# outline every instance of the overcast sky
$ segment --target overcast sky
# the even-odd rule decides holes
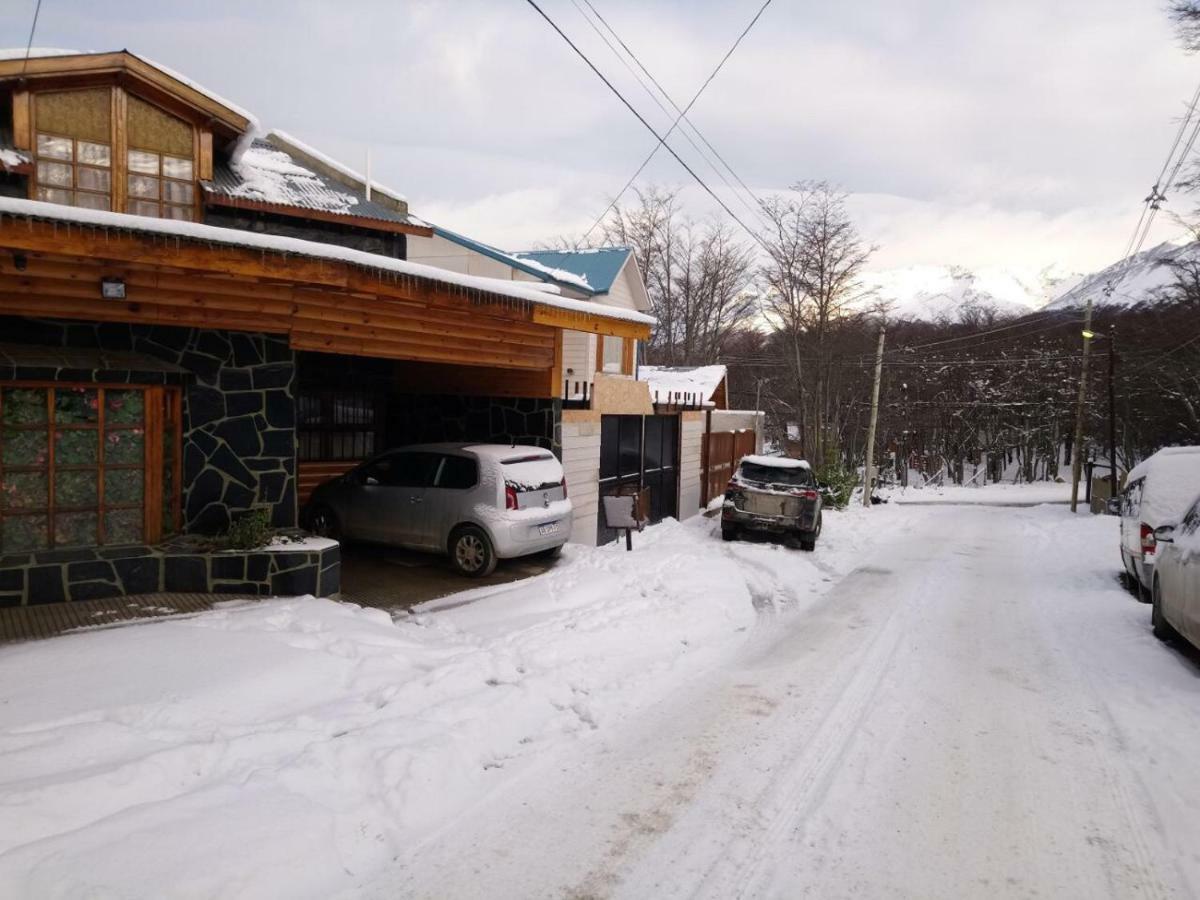
[[[778,190],[799,179],[829,179],[849,191],[864,236],[879,245],[875,268],[923,264],[1101,267],[1119,255],[1193,91],[1200,60],[1180,51],[1158,0],[1015,0],[984,2],[775,0],[689,116],[747,184],[759,193]],[[44,0],[34,45],[99,50],[126,47],[178,70],[254,112],[265,127],[278,127],[360,168],[369,145],[376,178],[408,196],[413,213],[512,250],[587,228],[656,142],[524,0],[340,0],[336,2]],[[762,0],[591,0],[681,106],[692,95],[752,16]],[[669,122],[569,0],[541,0],[543,7],[661,131]],[[0,12],[4,46],[25,46],[35,0],[7,0]],[[690,177],[663,152],[645,178],[687,187]],[[672,139],[680,154],[733,205],[737,203],[686,142]],[[687,188],[688,209],[699,218],[716,209],[699,190]]]

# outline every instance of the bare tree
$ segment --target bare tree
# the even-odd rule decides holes
[[[1178,36],[1182,45],[1190,52],[1194,52],[1200,49],[1200,3],[1195,0],[1173,0],[1168,5],[1168,11],[1170,16],[1175,23]]]
[[[791,187],[791,195],[767,201],[765,210],[773,230],[766,240],[769,259],[759,274],[763,285],[763,310],[770,323],[789,338],[794,363],[798,406],[811,412],[807,423],[800,422],[806,448],[819,462],[824,460],[827,440],[826,426],[832,404],[831,377],[833,361],[830,348],[832,334],[849,315],[853,306],[868,298],[860,278],[873,249],[863,244],[846,207],[846,194],[825,182],[801,182]],[[810,389],[806,383],[800,344],[806,343],[814,356]]]
[[[652,186],[636,192],[636,205],[615,208],[604,226],[604,242],[631,247],[643,272],[657,321],[649,347],[653,362],[668,365],[692,365],[716,362],[724,342],[734,332],[750,323],[757,310],[753,294],[748,291],[752,274],[752,254],[748,247],[735,239],[731,228],[714,220],[696,223],[687,220],[677,211],[676,192]]]

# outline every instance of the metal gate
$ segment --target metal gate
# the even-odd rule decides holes
[[[636,415],[604,415],[601,419],[601,433],[599,493],[601,497],[616,495],[623,488],[650,488],[651,522],[678,515],[679,453],[679,415],[640,416]],[[598,521],[597,544],[604,544],[617,539],[618,533],[606,525],[602,510]]]

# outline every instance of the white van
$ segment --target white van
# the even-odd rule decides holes
[[[1126,570],[1133,582],[1141,588],[1141,597],[1146,602],[1150,602],[1157,547],[1154,531],[1160,526],[1177,524],[1200,491],[1200,446],[1164,448],[1130,470],[1120,501],[1121,557]]]

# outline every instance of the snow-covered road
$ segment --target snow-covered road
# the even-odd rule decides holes
[[[665,523],[636,538],[637,550],[570,548],[552,572],[523,582],[459,593],[395,621],[381,611],[305,597],[235,604],[208,613],[0,648],[0,897],[192,898],[859,897],[1192,897],[1200,895],[1200,672],[1196,658],[1150,636],[1149,611],[1119,586],[1116,519],[1070,514],[1065,507],[888,506],[829,513],[816,554],[767,543],[723,543],[713,520]]]
[[[1200,891],[1200,676],[1193,656],[1161,645],[1149,634],[1147,609],[1122,591],[1115,579],[1114,520],[1043,509],[953,508],[920,511],[918,522],[870,555],[813,607],[765,613],[735,659],[551,765],[533,768],[412,849],[365,888],[367,896],[490,897],[1192,897]]]

